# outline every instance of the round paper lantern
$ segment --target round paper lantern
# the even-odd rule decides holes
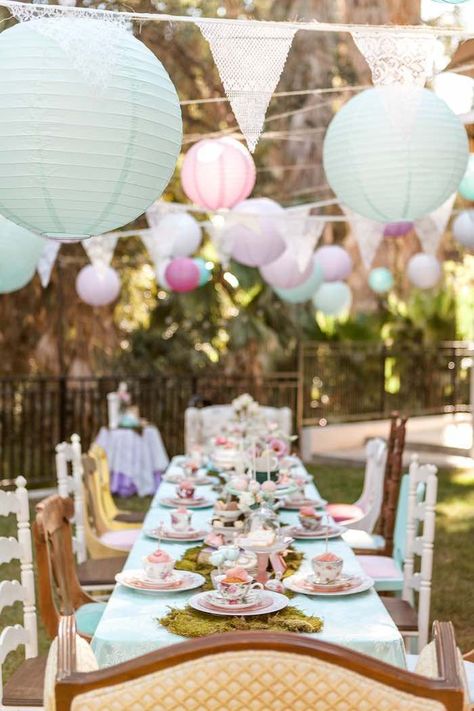
[[[208,283],[211,279],[211,272],[208,268],[204,259],[200,257],[196,257],[193,261],[197,266],[199,270],[199,282],[198,286],[202,286]]]
[[[200,272],[198,266],[193,259],[183,257],[179,257],[171,260],[165,270],[165,279],[171,289],[177,292],[182,293],[191,291],[199,285],[200,277]]]
[[[274,291],[283,301],[294,304],[300,304],[309,300],[314,294],[324,281],[323,272],[319,264],[316,263],[313,256],[312,275],[300,285],[291,289],[281,289],[275,288]]]
[[[232,256],[235,261],[250,267],[259,267],[274,261],[284,253],[286,246],[279,227],[284,219],[285,211],[278,203],[268,198],[253,198],[240,203],[232,209],[232,222],[238,221],[240,213],[243,217],[241,224],[235,224],[224,232],[224,238],[232,247]]]
[[[394,279],[390,270],[384,267],[372,269],[369,275],[369,285],[374,292],[381,294],[388,292],[394,286]]]
[[[2,33],[0,44],[0,117],[3,128],[0,137],[0,203],[11,218],[22,225],[49,237],[63,239],[80,239],[112,230],[137,218],[162,192],[172,175],[181,145],[182,131],[179,102],[175,89],[162,65],[150,50],[129,32],[113,24],[82,18],[62,17],[21,22]],[[105,71],[104,47],[112,58],[104,86],[98,86],[86,69],[97,65]],[[52,22],[59,38],[67,37],[64,43],[49,34]],[[77,59],[80,46],[80,67]]]
[[[223,208],[231,208],[249,196],[254,186],[256,177],[255,164],[249,151],[237,140],[227,137],[212,139],[203,139],[198,142],[186,153],[181,170],[181,183],[186,196],[197,205],[208,210],[217,210]]]
[[[415,286],[421,289],[431,289],[439,282],[442,272],[441,267],[437,259],[431,255],[423,253],[418,253],[410,258],[407,267],[407,276],[410,282]]]
[[[90,264],[82,268],[78,274],[76,280],[76,291],[80,299],[87,304],[96,307],[104,306],[112,303],[119,296],[121,285],[119,277],[116,271],[112,268],[108,266],[95,266]]]
[[[155,270],[156,278],[158,285],[167,290],[171,290],[170,286],[166,279],[165,273],[168,266],[173,261],[169,258],[161,260],[158,264],[155,265]]]
[[[33,278],[39,258],[45,245],[45,241],[39,236],[0,216],[0,293],[9,293],[22,288]]]
[[[459,185],[458,192],[467,200],[474,201],[474,155],[470,155],[468,164],[467,169],[464,176]]]
[[[201,228],[198,221],[186,212],[180,213],[172,213],[164,216],[159,222],[155,231],[158,240],[164,244],[167,248],[167,252],[172,256],[179,257],[186,257],[192,254],[199,248],[202,238]]]
[[[295,255],[292,249],[288,247],[278,259],[260,268],[261,275],[265,282],[276,288],[285,289],[291,289],[302,284],[310,278],[313,268],[313,264],[311,260],[307,265],[305,269],[301,270],[299,266]]]
[[[336,316],[350,309],[352,302],[352,293],[350,288],[345,282],[330,282],[323,284],[317,291],[313,298],[313,302],[316,308],[326,315],[331,316]]]
[[[390,223],[385,226],[383,235],[386,237],[394,237],[394,238],[406,236],[408,234],[414,229],[414,222],[393,222],[395,223]]]
[[[373,88],[362,92],[348,102],[337,114],[330,125],[325,138],[323,156],[327,180],[340,201],[359,214],[379,222],[411,221],[427,215],[442,205],[456,190],[465,171],[468,158],[468,145],[466,132],[458,117],[432,92],[422,88],[398,85]]]
[[[455,220],[452,227],[453,235],[456,240],[465,247],[469,249],[474,249],[474,210],[467,210],[460,213]]]
[[[353,264],[352,259],[347,251],[343,248],[337,245],[326,245],[317,249],[314,256],[315,261],[322,269],[324,277],[324,281],[330,282],[335,281],[340,281],[346,279],[352,271]]]

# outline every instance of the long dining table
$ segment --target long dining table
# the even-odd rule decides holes
[[[157,621],[168,612],[170,607],[184,608],[188,601],[199,589],[185,592],[141,593],[116,584],[92,641],[92,646],[100,667],[110,666],[181,641],[186,639],[170,632]],[[290,604],[309,614],[322,618],[324,622],[323,631],[309,636],[345,646],[402,668],[406,666],[404,646],[399,632],[375,589],[353,595],[328,597],[297,594],[292,598]],[[137,538],[123,569],[142,568],[144,557],[156,550],[157,542],[144,534],[146,530],[156,528],[161,521],[169,523],[170,509],[159,504],[161,498],[174,494],[176,486],[163,481],[157,491],[144,521],[142,534]],[[362,572],[356,557],[347,543],[341,538],[330,540],[330,549],[344,559],[344,571],[350,574],[358,574]],[[293,545],[305,554],[300,571],[310,571],[312,557],[325,550],[325,541],[296,540]],[[198,544],[177,542],[162,542],[161,547],[177,560],[190,547]],[[193,510],[193,526],[206,528],[213,510],[209,508]],[[218,496],[210,486],[201,486],[198,491],[214,501]],[[281,516],[284,521],[293,524],[297,522],[297,512],[283,511]],[[312,497],[320,497],[316,487],[310,480],[307,485],[306,494]],[[298,463],[302,474],[307,473],[302,463]],[[176,466],[176,460],[169,465]]]

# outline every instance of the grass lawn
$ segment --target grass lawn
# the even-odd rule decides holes
[[[458,471],[440,470],[439,483],[432,603],[432,619],[452,620],[455,626],[458,643],[464,652],[474,648],[474,596],[472,592],[474,581],[474,470]],[[328,501],[351,502],[357,499],[362,487],[363,469],[358,467],[318,466],[309,468],[315,475],[320,492]],[[21,622],[21,607],[17,605],[3,610],[0,616],[0,631],[4,625]],[[120,507],[135,510],[147,510],[151,498],[140,499],[135,497],[127,500],[120,500]],[[4,670],[5,680],[22,659],[22,652],[9,654]],[[14,518],[4,519],[0,520],[0,536],[12,535],[14,531]],[[18,567],[12,564],[0,566],[0,580],[10,577],[12,573],[18,578]],[[40,653],[48,649],[49,641],[43,628],[39,623],[39,637]]]

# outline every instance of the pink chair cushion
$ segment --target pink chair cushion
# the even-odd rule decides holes
[[[359,507],[352,504],[328,504],[325,510],[331,515],[335,522],[340,523],[347,521],[356,521],[360,519],[364,516],[363,510]]]
[[[356,557],[366,574],[375,580],[380,579],[400,579],[402,576],[402,572],[391,557],[372,555],[367,556],[361,555]]]
[[[140,535],[141,529],[127,529],[129,530],[113,531],[107,532],[100,537],[100,541],[104,544],[110,547],[122,550],[130,550],[138,536]]]

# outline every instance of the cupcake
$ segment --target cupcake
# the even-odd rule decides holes
[[[308,506],[302,506],[299,511],[299,520],[302,527],[306,530],[310,531],[314,531],[318,530],[321,526],[323,517],[323,514],[315,510],[314,507]]]
[[[152,580],[164,581],[168,578],[173,570],[175,561],[167,552],[161,549],[157,549],[156,551],[143,558],[145,573],[146,577]]]

